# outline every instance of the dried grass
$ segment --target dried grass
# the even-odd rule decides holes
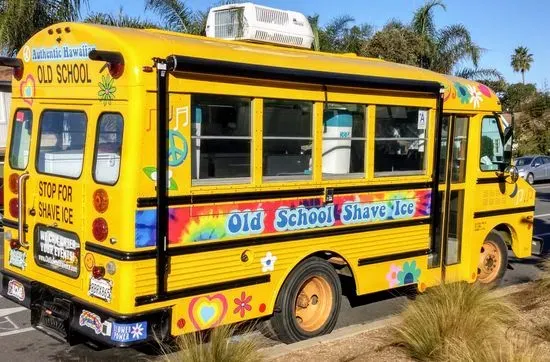
[[[500,355],[501,345],[506,327],[515,323],[519,317],[517,309],[510,303],[504,299],[493,296],[487,288],[476,284],[472,285],[464,283],[453,283],[439,286],[432,289],[409,304],[402,313],[402,321],[398,326],[394,327],[391,336],[391,342],[404,348],[410,357],[424,361],[500,361],[495,355]]]
[[[259,362],[264,360],[263,356],[258,352],[260,347],[258,339],[249,333],[234,336],[238,327],[225,325],[216,328],[207,333],[192,333],[179,336],[176,340],[175,346],[162,345],[163,359],[167,362]]]

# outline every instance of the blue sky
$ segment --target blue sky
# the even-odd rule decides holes
[[[481,66],[498,68],[509,82],[521,82],[521,74],[513,72],[510,66],[510,57],[515,47],[522,45],[528,47],[535,60],[530,71],[526,74],[526,81],[536,83],[539,88],[550,87],[550,47],[548,42],[550,5],[550,1],[525,0],[521,1],[505,0],[446,0],[447,10],[437,9],[435,15],[438,28],[450,24],[462,23],[469,29],[475,42],[486,49],[481,61]],[[338,1],[318,0],[252,0],[252,2],[282,9],[299,11],[307,15],[318,13],[322,23],[340,15],[351,15],[356,19],[356,23],[369,23],[380,29],[391,17],[407,22],[411,19],[413,11],[423,4],[424,0],[342,0]],[[90,11],[117,12],[121,6],[126,14],[155,20],[152,14],[143,12],[144,0],[90,0]],[[207,0],[189,0],[185,2],[193,9],[204,9],[216,2]]]

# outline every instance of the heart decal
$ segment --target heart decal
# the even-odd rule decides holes
[[[29,74],[25,80],[20,83],[20,95],[26,103],[32,106],[33,102],[33,98],[35,94],[35,80],[33,76]]]
[[[216,294],[211,296],[204,296],[193,298],[189,305],[189,317],[196,330],[202,330],[217,326],[222,322],[227,312],[228,305],[226,297],[221,294]]]

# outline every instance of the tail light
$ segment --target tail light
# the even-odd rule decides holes
[[[10,240],[10,248],[13,249],[19,249],[21,245],[18,240],[14,239]]]
[[[106,191],[102,189],[99,189],[94,192],[93,197],[93,202],[95,210],[100,213],[104,213],[108,208],[109,204],[109,200],[108,195]]]
[[[9,202],[9,211],[12,218],[18,218],[19,214],[19,210],[18,199],[16,198],[12,198]]]
[[[92,228],[92,232],[95,239],[101,242],[105,240],[107,238],[108,234],[108,225],[105,219],[103,218],[98,218],[93,221]]]
[[[8,184],[9,182],[9,188],[12,193],[17,194],[18,192],[18,185],[19,175],[17,174],[11,174],[9,177]]]
[[[105,268],[101,266],[94,266],[92,269],[92,274],[94,278],[99,279],[104,277],[105,275]]]

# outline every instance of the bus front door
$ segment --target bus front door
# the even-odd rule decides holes
[[[462,280],[459,271],[459,266],[461,262],[463,235],[464,199],[466,184],[466,169],[468,138],[469,118],[461,115],[444,115],[442,121],[442,138],[440,158],[440,186],[441,208],[440,241],[442,272],[442,279],[448,281]]]

